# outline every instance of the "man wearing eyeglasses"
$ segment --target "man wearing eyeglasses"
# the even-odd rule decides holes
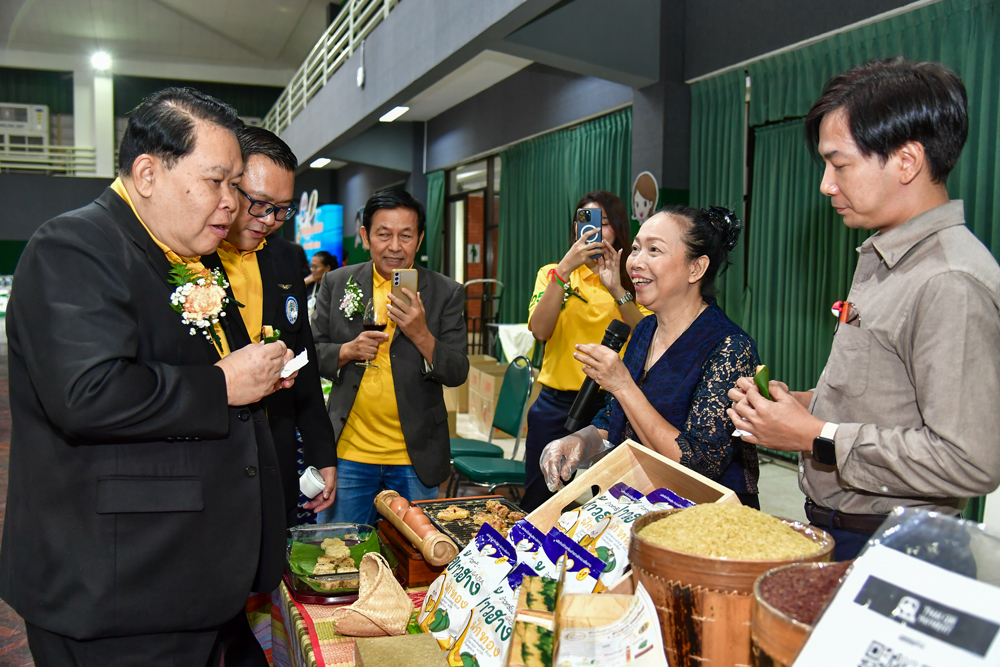
[[[327,414],[319,377],[315,350],[306,308],[307,301],[299,258],[293,244],[274,233],[295,216],[294,193],[294,172],[298,160],[284,141],[264,128],[247,126],[237,134],[244,162],[244,175],[236,194],[238,209],[226,238],[219,246],[216,257],[205,257],[205,266],[217,266],[220,261],[230,282],[232,297],[226,313],[234,336],[246,337],[242,344],[263,342],[262,329],[269,326],[296,355],[305,350],[309,359],[291,390],[274,394],[263,401],[278,457],[289,527],[301,523],[297,517],[299,495],[296,428],[302,437],[304,462],[319,469],[326,483],[324,491],[303,508],[319,512],[333,504],[336,485],[336,450],[333,430]]]

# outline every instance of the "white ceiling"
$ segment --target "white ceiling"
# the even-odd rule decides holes
[[[328,1],[318,0],[0,0],[0,32],[7,50],[68,54],[87,54],[106,49],[116,59],[210,64],[294,70],[299,66],[325,29]]]
[[[532,61],[490,50],[485,50],[413,98],[407,105],[410,110],[399,120],[412,121],[428,121],[446,110],[502,81],[532,63]]]

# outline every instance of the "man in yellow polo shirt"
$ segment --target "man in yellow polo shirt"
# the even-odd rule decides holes
[[[243,178],[236,192],[237,209],[232,225],[217,251],[218,258],[205,257],[206,265],[214,267],[220,259],[235,298],[228,309],[230,331],[245,344],[261,342],[263,327],[269,327],[298,356],[304,349],[311,361],[300,370],[294,387],[289,391],[275,393],[263,400],[276,450],[284,494],[287,526],[298,525],[299,484],[297,431],[301,434],[304,464],[318,468],[326,481],[325,491],[302,507],[318,513],[332,504],[336,486],[336,449],[321,387],[311,331],[307,321],[305,286],[301,276],[300,259],[292,243],[274,234],[297,213],[294,204],[294,175],[297,159],[285,142],[265,128],[244,126],[238,134],[244,165]]]
[[[327,408],[338,439],[338,492],[332,510],[321,514],[319,521],[372,523],[375,517],[374,498],[381,489],[392,488],[409,500],[437,498],[438,487],[450,474],[450,439],[442,386],[459,386],[468,376],[463,286],[441,274],[413,265],[424,234],[425,216],[423,205],[405,191],[389,190],[374,194],[364,207],[362,241],[373,257],[368,263],[343,267],[324,275],[312,320],[321,374],[334,382]],[[410,305],[390,293],[394,269],[417,268],[417,293],[402,289]],[[369,301],[387,324],[385,331],[365,331],[363,321],[365,308]],[[369,368],[359,365],[367,359],[373,362]]]

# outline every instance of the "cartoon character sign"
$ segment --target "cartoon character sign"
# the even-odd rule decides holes
[[[311,193],[303,192],[300,200],[299,211],[296,217],[296,243],[302,244],[304,236],[308,236],[322,231],[322,224],[318,230],[313,227],[315,227],[318,198],[318,191],[314,189]]]
[[[642,224],[657,209],[659,189],[654,175],[648,171],[644,171],[637,176],[632,188],[632,218]]]

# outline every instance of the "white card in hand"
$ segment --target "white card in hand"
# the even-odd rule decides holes
[[[282,369],[280,376],[283,379],[287,378],[300,369],[305,366],[308,362],[307,350],[304,349],[301,353],[291,360],[286,363]]]

